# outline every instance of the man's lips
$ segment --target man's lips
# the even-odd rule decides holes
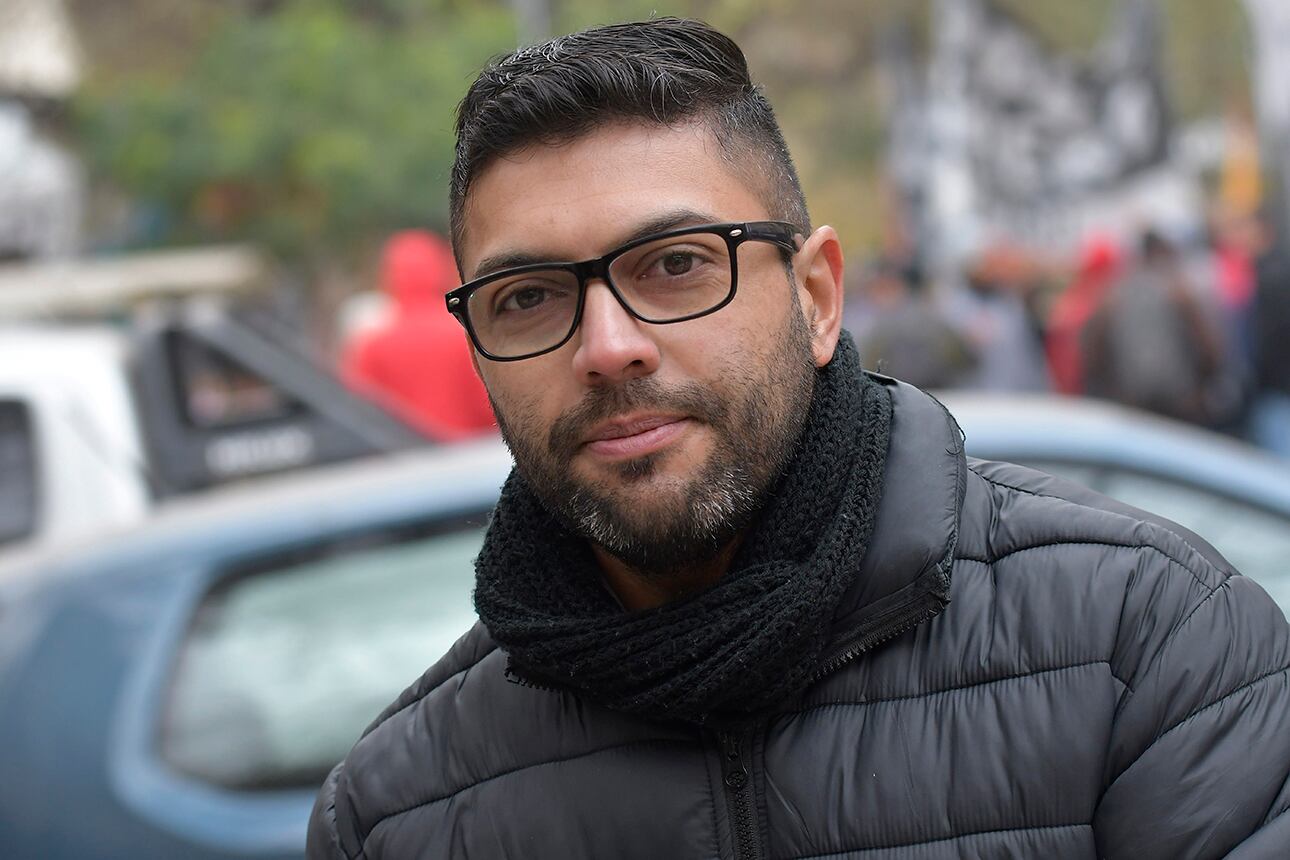
[[[611,458],[637,457],[654,452],[669,443],[688,427],[690,420],[682,416],[670,415],[654,415],[606,422],[596,426],[586,437],[585,447],[594,454]]]

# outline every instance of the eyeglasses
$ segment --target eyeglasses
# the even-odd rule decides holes
[[[789,223],[774,221],[710,224],[674,230],[635,240],[593,260],[531,264],[502,270],[469,282],[445,294],[448,311],[463,325],[480,354],[494,361],[513,361],[537,356],[562,347],[577,330],[583,311],[587,282],[592,279],[603,280],[619,303],[635,319],[652,324],[667,324],[698,318],[721,309],[735,297],[738,279],[738,247],[749,241],[771,243],[792,254],[801,249],[803,238],[800,230]]]

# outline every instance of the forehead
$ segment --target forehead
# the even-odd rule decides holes
[[[598,255],[616,246],[639,225],[657,220],[661,215],[682,210],[704,213],[721,222],[766,219],[766,206],[747,180],[751,171],[735,169],[712,134],[700,125],[671,126],[619,124],[605,127],[565,144],[532,146],[493,161],[476,177],[465,202],[460,256],[467,279],[472,276],[480,260],[503,253],[524,252],[561,259],[579,259]]]

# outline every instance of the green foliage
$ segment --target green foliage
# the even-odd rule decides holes
[[[289,258],[339,252],[394,227],[412,224],[444,225],[446,180],[452,156],[453,109],[475,71],[488,56],[513,47],[514,28],[506,8],[474,4],[446,10],[442,18],[425,14],[426,5],[394,0],[371,4],[298,0],[259,16],[229,15],[186,69],[174,77],[140,76],[85,90],[77,102],[77,117],[90,165],[131,193],[162,205],[169,216],[168,240],[250,237],[266,242]]]
[[[444,225],[453,111],[473,76],[490,56],[515,47],[516,26],[509,0],[293,0],[194,6],[197,0],[128,0],[166,11],[179,4],[203,13],[188,30],[200,34],[191,58],[169,42],[138,39],[138,63],[123,63],[118,18],[102,13],[98,0],[76,0],[85,20],[98,22],[105,34],[84,33],[92,48],[111,38],[113,60],[77,101],[82,147],[92,168],[138,198],[158,203],[168,216],[165,241],[189,241],[243,237],[268,243],[288,257],[343,255],[398,226]],[[882,84],[875,57],[880,34],[902,19],[912,26],[917,46],[928,44],[929,0],[805,0],[792,4],[734,0],[551,0],[552,25],[559,33],[619,20],[670,14],[705,18],[737,39],[775,106],[799,165],[816,220],[836,224],[851,241],[874,244],[882,228],[881,160],[885,143]],[[1160,0],[1165,16],[1165,60],[1169,89],[1182,119],[1214,114],[1245,90],[1243,18],[1239,8],[1201,0]],[[1106,27],[1118,0],[995,0],[1000,7],[1025,19],[1059,50],[1086,57]],[[156,11],[152,18],[174,31],[173,16]]]

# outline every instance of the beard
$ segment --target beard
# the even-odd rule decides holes
[[[607,551],[642,576],[668,578],[716,557],[759,513],[795,451],[805,427],[816,373],[808,328],[795,295],[789,319],[768,355],[746,355],[712,375],[720,383],[665,385],[650,375],[590,390],[581,402],[558,417],[544,437],[530,412],[507,418],[497,402],[492,405],[502,434],[515,459],[518,470],[545,508],[570,530]],[[698,470],[678,476],[660,476],[662,461],[671,454],[667,449],[613,465],[613,481],[579,479],[570,468],[590,428],[603,421],[636,409],[681,414],[711,429],[714,444],[707,459]]]

